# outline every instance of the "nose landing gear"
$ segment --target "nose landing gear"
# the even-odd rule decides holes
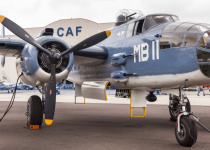
[[[171,118],[172,121],[176,121],[175,136],[177,140],[177,141],[180,145],[190,147],[196,142],[197,138],[197,129],[195,124],[189,116],[190,112],[191,112],[191,108],[189,100],[186,96],[186,95],[181,92],[183,92],[181,88],[179,91],[179,96],[175,96],[177,95],[170,94],[169,99],[170,99],[169,106],[169,111]]]
[[[178,96],[171,94],[170,95],[169,111],[171,116],[171,120],[176,121],[175,134],[176,139],[179,144],[183,146],[190,147],[194,144],[196,143],[197,137],[197,128],[195,123],[196,123],[210,133],[210,130],[199,122],[199,120],[192,112],[191,114],[191,109],[189,99],[188,99],[183,91],[183,89],[180,89],[179,92],[179,96]]]

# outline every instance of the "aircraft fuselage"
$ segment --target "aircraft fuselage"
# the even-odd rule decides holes
[[[150,90],[152,89],[171,88],[176,88],[182,85],[190,86],[199,85],[210,84],[210,79],[203,74],[200,70],[197,60],[197,45],[187,46],[182,46],[163,49],[160,48],[160,44],[161,36],[165,27],[169,24],[168,23],[157,26],[145,33],[129,37],[126,37],[127,27],[128,29],[128,23],[110,30],[112,33],[110,37],[97,45],[98,46],[105,47],[108,51],[108,57],[105,62],[99,65],[74,65],[73,69],[70,73],[68,79],[74,82],[74,83],[81,84],[85,81],[110,81],[112,85],[118,88],[134,88]],[[126,62],[122,65],[111,65],[112,58],[114,54],[133,55],[126,57]],[[117,82],[111,76],[112,72],[123,71],[127,73],[126,81],[124,80]]]

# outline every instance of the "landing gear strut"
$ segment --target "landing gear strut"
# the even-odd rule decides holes
[[[180,103],[181,101],[180,96],[175,96],[177,95],[170,94],[169,97],[170,101],[169,102],[169,112],[171,117],[171,121],[176,121],[177,119],[177,117],[179,113],[182,108],[182,105]],[[186,112],[191,112],[191,107],[190,102],[188,98],[186,98]]]

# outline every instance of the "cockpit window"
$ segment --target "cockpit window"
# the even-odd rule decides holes
[[[174,22],[174,21],[171,16],[163,15],[150,15],[152,16],[147,16],[145,20],[143,31],[144,32],[145,32],[149,29],[159,24]]]
[[[141,19],[143,20],[138,20],[140,21],[136,22],[134,31],[134,35],[138,35],[142,33],[142,28],[144,23],[144,19]]]
[[[179,18],[176,16],[172,16],[172,17],[175,22],[179,21]]]
[[[126,37],[130,37],[136,35],[138,35],[142,33],[143,23],[144,25],[144,19],[140,20],[139,20],[135,22],[130,23],[127,28],[127,32]]]
[[[134,24],[134,22],[133,22],[128,25],[126,37],[130,37],[133,36]]]

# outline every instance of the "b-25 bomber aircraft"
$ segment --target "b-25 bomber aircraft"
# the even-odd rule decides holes
[[[29,85],[38,87],[43,96],[41,98],[37,96],[31,96],[28,101],[27,112],[27,124],[30,128],[36,125],[42,126],[44,112],[45,116],[45,124],[52,125],[56,100],[56,83],[60,83],[65,79],[72,81],[75,85],[75,98],[80,97],[107,100],[106,87],[110,85],[118,89],[129,89],[131,95],[130,99],[131,117],[133,117],[132,112],[134,108],[143,108],[145,117],[146,113],[147,101],[155,102],[157,98],[153,93],[154,90],[161,89],[161,93],[169,93],[169,112],[172,120],[177,122],[175,130],[175,135],[179,144],[185,146],[191,146],[196,142],[197,136],[197,129],[195,123],[197,123],[209,131],[206,127],[199,123],[198,119],[191,111],[190,103],[183,89],[187,87],[203,85],[210,85],[210,25],[190,22],[180,22],[178,16],[169,14],[154,14],[143,16],[141,12],[130,13],[129,11],[125,10],[119,12],[115,28],[94,35],[75,45],[70,45],[61,39],[53,36],[53,29],[47,28],[40,33],[36,39],[32,38],[25,30],[9,19],[0,15],[0,22],[21,39],[0,39],[0,55],[17,58],[16,66],[18,74],[23,82]]]

